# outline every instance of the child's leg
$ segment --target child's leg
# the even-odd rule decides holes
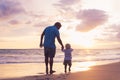
[[[69,65],[69,73],[71,70],[71,65]]]
[[[69,71],[70,73],[71,69],[72,64],[70,62],[69,67]]]
[[[67,70],[67,64],[64,65],[65,70],[65,74],[67,72],[66,68]]]

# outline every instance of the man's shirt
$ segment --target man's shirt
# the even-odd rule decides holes
[[[45,36],[44,41],[44,47],[51,48],[56,48],[55,43],[55,38],[60,35],[58,29],[54,26],[51,26],[47,27],[44,31]]]

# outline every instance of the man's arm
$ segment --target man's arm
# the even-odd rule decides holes
[[[63,50],[64,48],[62,41],[60,37],[61,36],[57,36],[57,39],[60,45],[61,45],[61,49]]]
[[[40,44],[39,46],[42,48],[43,44],[42,44],[44,33],[44,31],[41,35]]]

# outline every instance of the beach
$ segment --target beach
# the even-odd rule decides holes
[[[0,80],[120,80],[120,72],[119,68],[120,66],[120,62],[115,62],[117,63],[113,63],[101,65],[93,66],[89,67],[89,69],[87,70],[79,71],[81,70],[76,71],[72,71],[65,74],[64,71],[64,65],[63,67],[62,63],[56,63],[54,64],[54,68],[56,71],[56,73],[51,75],[46,75],[45,72],[45,68],[44,63],[31,63],[15,64],[0,64]],[[75,66],[74,64],[73,67]],[[81,67],[80,69],[82,69]]]
[[[68,76],[66,80],[120,80],[120,72],[119,68],[120,66],[120,62],[116,63],[109,64],[103,65],[102,65],[91,67],[91,69],[87,71],[73,73],[69,75],[71,76]]]

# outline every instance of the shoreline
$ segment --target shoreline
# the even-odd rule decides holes
[[[85,67],[80,66],[82,67],[78,68],[79,67],[74,67],[76,65],[74,64],[73,64],[73,68],[71,72],[72,73],[69,73],[65,74],[64,71],[64,67],[62,63],[55,63],[53,68],[58,71],[56,73],[52,75],[47,75],[46,77],[45,71],[45,67],[44,63],[32,63],[16,64],[0,64],[0,72],[1,70],[0,76],[0,80],[43,80],[47,78],[48,78],[48,80],[51,78],[57,80],[75,80],[73,79],[78,80],[90,80],[88,79],[93,80],[119,80],[120,76],[120,72],[119,68],[120,66],[120,62],[117,62],[108,64],[100,65],[89,66],[89,69],[88,70],[84,70]],[[74,68],[77,68],[76,69],[76,71],[73,71]],[[79,70],[77,69],[81,69],[81,71]],[[87,66],[86,64],[85,66]],[[82,70],[83,68],[83,72]]]

